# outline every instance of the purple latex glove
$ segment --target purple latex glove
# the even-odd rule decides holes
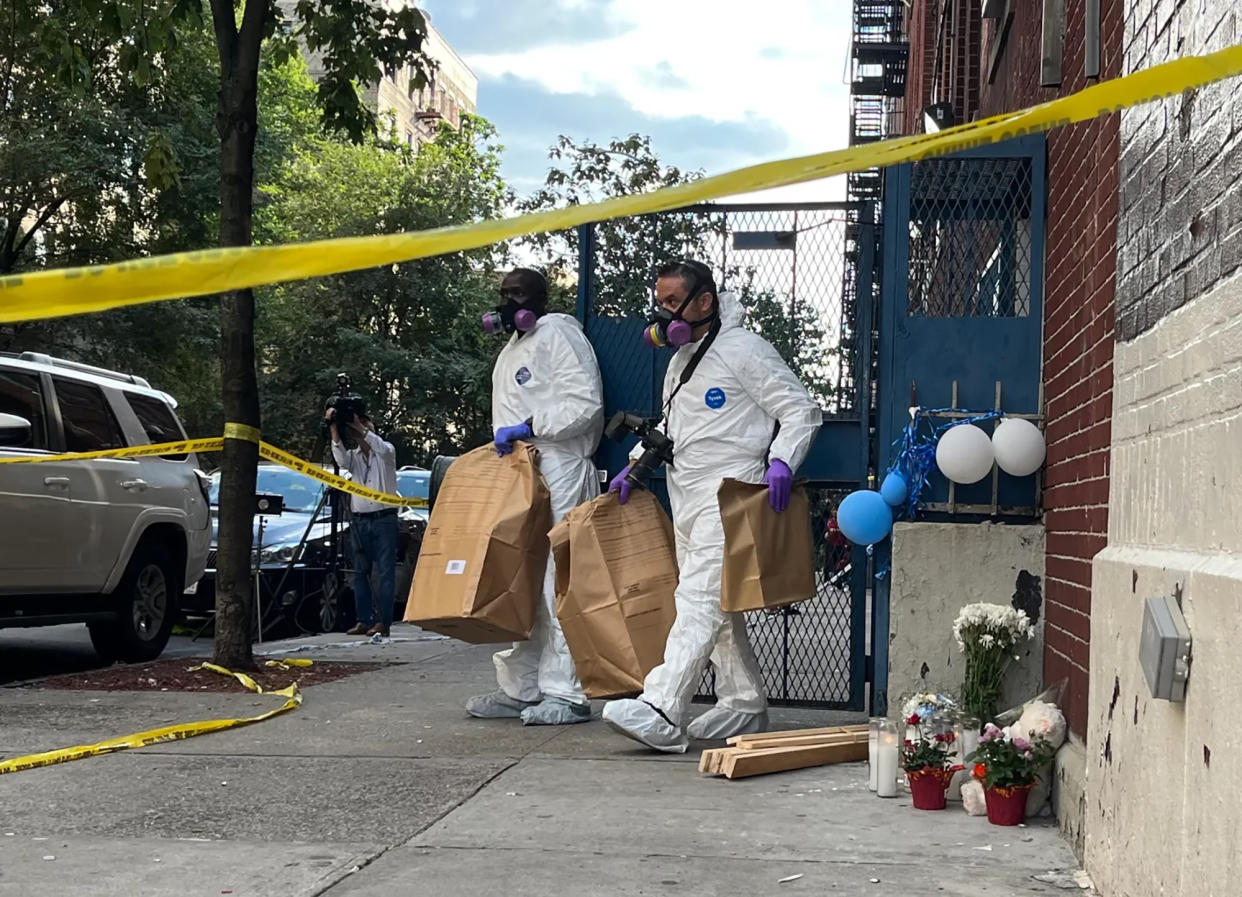
[[[763,481],[769,486],[769,499],[770,505],[776,512],[783,512],[789,506],[793,481],[793,473],[785,462],[779,459],[773,459]]]
[[[627,466],[624,470],[611,480],[609,486],[609,492],[618,492],[619,503],[623,505],[627,503],[632,486],[626,478],[630,472],[631,466]]]
[[[533,435],[530,423],[525,422],[518,425],[503,427],[495,431],[494,444],[499,456],[503,456],[513,452],[513,442],[530,439]]]

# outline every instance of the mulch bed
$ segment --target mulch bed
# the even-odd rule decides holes
[[[95,670],[58,676],[33,683],[34,687],[65,690],[250,693],[236,678],[205,669],[190,670],[209,658],[180,658],[130,665],[120,664]],[[266,691],[284,688],[296,681],[301,689],[384,667],[383,663],[341,662],[314,662],[310,667],[268,668],[259,660],[259,671],[246,671],[248,675]]]

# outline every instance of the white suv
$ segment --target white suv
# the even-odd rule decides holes
[[[157,658],[168,641],[184,587],[202,577],[211,538],[208,483],[194,455],[0,464],[0,627],[86,622],[96,650],[105,658],[133,662]],[[176,401],[138,377],[27,352],[22,354],[0,353],[0,456],[43,456],[169,442],[186,438],[175,412]]]

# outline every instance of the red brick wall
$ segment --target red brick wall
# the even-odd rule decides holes
[[[936,20],[933,8],[933,0],[912,0],[907,12],[907,39],[909,43],[909,63],[907,77],[907,89],[904,107],[904,126],[901,133],[907,135],[923,132],[923,109],[931,103],[930,98],[934,57]]]
[[[1048,231],[1045,257],[1044,366],[1046,430],[1048,453],[1045,480],[1046,571],[1045,582],[1045,682],[1069,681],[1064,707],[1073,732],[1086,737],[1092,558],[1107,542],[1117,219],[1119,204],[1119,118],[1114,115],[1048,134]],[[1084,75],[1084,0],[1068,0],[1061,87],[1040,88],[1042,4],[1019,2],[992,83],[983,83],[980,94],[981,116],[1009,111],[1079,90],[1091,83]],[[1101,78],[1117,77],[1122,71],[1122,0],[1101,0]],[[990,42],[983,45],[983,78],[987,82]]]
[[[939,85],[937,100],[952,103],[958,124],[973,120],[978,109],[981,29],[980,0],[911,0],[907,22],[907,39],[910,46],[904,119],[905,135],[924,132],[923,111],[932,101],[933,80]],[[945,32],[937,67],[937,34],[946,2],[949,15],[944,16]]]

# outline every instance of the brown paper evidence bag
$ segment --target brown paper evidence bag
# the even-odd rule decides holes
[[[550,546],[556,561],[556,612],[588,697],[603,698],[639,693],[646,674],[662,661],[666,638],[675,616],[673,596],[678,578],[671,522],[650,491],[636,491],[624,507],[610,493],[578,506],[549,533],[551,515],[548,489],[538,470],[536,449],[520,442],[512,453],[501,458],[487,445],[458,458],[445,474],[423,542],[404,618],[426,629],[474,643],[500,643],[528,638],[534,623]],[[718,491],[725,534],[722,610],[733,612],[779,607],[815,596],[815,584],[809,505],[804,489],[795,486],[789,509],[779,515],[768,506],[767,486],[726,479]]]

